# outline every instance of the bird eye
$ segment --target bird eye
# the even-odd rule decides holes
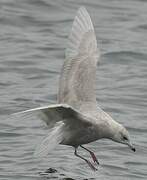
[[[123,136],[124,141],[125,140],[127,140],[129,139],[125,136]]]

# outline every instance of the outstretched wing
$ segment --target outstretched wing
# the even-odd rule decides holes
[[[42,120],[48,125],[49,131],[48,135],[45,137],[37,147],[34,155],[38,157],[43,157],[47,155],[50,152],[59,144],[64,140],[64,137],[67,130],[70,132],[70,131],[85,127],[85,128],[91,126],[91,123],[89,118],[79,112],[68,105],[64,104],[57,104],[55,105],[51,105],[49,106],[36,108],[13,114],[11,117],[16,118],[23,120],[32,120],[37,118]]]
[[[95,90],[96,68],[99,55],[99,53],[97,49],[97,43],[95,34],[92,22],[90,17],[87,11],[84,7],[81,7],[78,11],[73,24],[70,36],[69,37],[69,42],[68,47],[66,51],[66,57],[62,70],[61,74],[59,90],[58,99],[59,103],[67,103],[73,106],[76,101],[95,101],[96,99]]]
[[[38,144],[36,150],[35,148],[34,156],[37,157],[44,157],[50,152],[53,150],[54,150],[55,147],[62,142],[64,134],[64,130],[63,132],[64,127],[64,123],[61,121],[57,123],[56,123],[52,129],[50,129],[50,130],[46,137],[42,139],[42,141]]]
[[[73,129],[79,126],[83,126],[87,124],[91,124],[90,119],[91,121],[90,117],[88,117],[75,109],[69,105],[65,104],[53,104],[55,105],[51,105],[44,107],[42,107],[31,109],[24,111],[12,114],[11,116],[16,117],[21,117],[22,120],[29,119],[33,119],[37,118],[43,120],[47,125],[49,129],[54,127],[55,124],[62,121],[63,122],[69,127],[72,126]]]

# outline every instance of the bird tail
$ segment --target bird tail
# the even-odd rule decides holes
[[[58,121],[60,122],[57,122],[55,126],[51,129],[50,130],[48,134],[41,142],[37,147],[34,153],[34,156],[37,157],[41,158],[44,157],[50,152],[59,144],[60,144],[63,139],[63,131],[64,123],[62,121]]]

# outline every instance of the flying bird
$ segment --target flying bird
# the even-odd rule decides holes
[[[59,144],[73,146],[75,155],[83,160],[89,165],[92,170],[97,170],[93,163],[78,153],[78,146],[89,152],[93,162],[99,164],[98,160],[93,152],[84,146],[85,144],[104,138],[106,138],[116,142],[124,144],[128,146],[135,152],[135,149],[131,143],[130,140],[129,134],[125,127],[114,120],[105,112],[99,107],[96,98],[96,91],[95,93],[96,85],[96,71],[98,60],[99,62],[100,53],[97,47],[97,43],[93,25],[90,17],[85,7],[81,7],[78,11],[73,23],[71,32],[69,37],[68,46],[65,53],[65,60],[62,68],[59,85],[59,89],[57,101],[57,104],[49,105],[49,106],[32,109],[17,113],[14,115],[20,115],[24,118],[30,118],[34,116],[42,120],[47,124],[48,128],[48,134],[37,147],[35,152],[35,156],[40,157],[44,157]]]

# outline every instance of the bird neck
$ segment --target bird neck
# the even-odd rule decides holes
[[[106,125],[107,131],[105,135],[105,138],[112,139],[112,141],[114,137],[118,130],[120,129],[121,125],[122,124],[120,124],[114,120],[112,119],[108,121],[107,121]]]

